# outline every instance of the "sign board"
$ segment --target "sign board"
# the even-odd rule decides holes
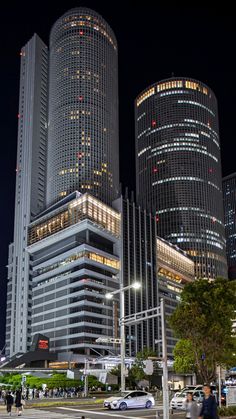
[[[26,376],[22,375],[21,384],[23,386],[24,386],[27,378]]]
[[[49,348],[49,340],[47,339],[39,339],[38,342],[38,349],[48,350]]]
[[[70,370],[67,370],[67,378],[70,379],[74,379],[74,372]]]
[[[146,375],[152,375],[153,373],[153,361],[151,360],[144,360],[143,363],[144,363],[144,367],[143,370]]]
[[[50,341],[48,337],[39,333],[38,333],[33,336],[33,341],[31,347],[31,351],[49,351],[50,345]]]
[[[107,373],[100,373],[99,377],[99,381],[104,384],[106,383]]]
[[[230,386],[228,387],[227,388],[227,392],[226,401],[227,407],[230,406],[235,406],[236,404],[236,386]]]

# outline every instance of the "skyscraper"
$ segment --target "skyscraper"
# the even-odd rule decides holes
[[[154,84],[143,91],[137,98],[135,102],[136,148],[136,177],[137,199],[141,206],[155,213],[158,224],[158,235],[170,242],[177,245],[194,258],[196,277],[214,278],[218,276],[227,276],[227,268],[225,252],[225,239],[223,213],[221,166],[217,103],[214,93],[205,85],[199,81],[187,78],[171,78]]]
[[[141,288],[136,291],[132,289],[125,291],[125,316],[127,316],[159,306],[161,297],[165,300],[165,312],[167,317],[173,312],[179,301],[181,292],[185,284],[194,280],[194,263],[190,257],[183,251],[157,236],[156,231],[157,224],[155,217],[127,198],[121,197],[115,201],[114,206],[118,209],[121,214],[121,267],[124,286],[129,286],[136,282],[141,283]],[[126,327],[126,350],[129,355],[134,356],[138,351],[142,351],[144,347],[153,348],[159,355],[162,355],[162,346],[160,342],[161,336],[161,319],[156,317],[141,322],[133,326]],[[168,356],[173,357],[173,349],[177,341],[167,322],[167,350]]]
[[[14,353],[26,350],[30,343],[31,287],[29,280],[29,257],[25,249],[27,245],[27,227],[32,217],[41,211],[44,207],[45,185],[46,153],[47,119],[47,68],[48,52],[46,46],[39,37],[35,34],[21,50],[20,95],[19,99],[18,128],[18,141],[16,177],[14,233],[14,241],[9,247],[6,323],[6,353]]]
[[[225,222],[226,244],[226,250],[229,272],[229,279],[236,279],[236,172],[230,175],[223,178],[223,190],[224,212]]]
[[[52,28],[50,37],[49,82],[48,144],[47,181],[47,205],[51,205],[73,191],[88,192],[109,204],[117,196],[119,184],[118,133],[118,78],[117,45],[115,36],[110,27],[100,15],[88,8],[76,8],[70,10],[57,20]]]
[[[29,350],[31,339],[32,281],[29,257],[27,250],[27,230],[30,223],[44,210],[74,191],[87,192],[109,205],[117,195],[119,182],[118,115],[118,92],[117,43],[114,33],[104,19],[98,13],[86,8],[75,8],[64,14],[53,26],[50,38],[50,50],[36,34],[21,50],[21,61],[18,142],[16,177],[16,192],[14,234],[14,240],[9,249],[7,299],[6,342],[6,355]]]

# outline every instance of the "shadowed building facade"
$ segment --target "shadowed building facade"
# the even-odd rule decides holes
[[[236,279],[236,172],[230,175],[223,178],[223,190],[224,212],[225,222],[226,244],[226,249],[229,273],[229,279]]]

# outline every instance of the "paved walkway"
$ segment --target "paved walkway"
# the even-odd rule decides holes
[[[56,413],[55,412],[38,409],[27,409],[22,412],[22,418],[33,419],[53,419],[57,418],[62,419],[68,419],[68,414],[58,413],[60,412]],[[5,409],[1,409],[0,412],[0,418],[3,419],[9,418],[9,414],[7,414]],[[16,413],[16,411],[15,407],[13,407],[11,417],[18,417]]]

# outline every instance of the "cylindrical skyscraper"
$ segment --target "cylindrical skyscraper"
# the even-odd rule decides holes
[[[117,196],[119,184],[119,164],[118,125],[118,68],[117,45],[115,35],[105,20],[98,13],[86,8],[80,7],[68,11],[56,21],[51,31],[50,38],[49,80],[48,151],[47,174],[47,206],[56,202],[73,191],[88,192],[109,204]]]
[[[220,148],[217,105],[217,101],[214,94],[207,86],[200,82],[189,78],[171,78],[152,85],[143,91],[137,98],[135,104],[136,146],[136,177],[137,199],[141,206],[156,213],[156,217],[159,235],[172,243],[177,245],[194,258],[196,277],[215,278],[219,276],[227,277],[227,267],[225,251],[225,237],[223,215],[222,186]]]

